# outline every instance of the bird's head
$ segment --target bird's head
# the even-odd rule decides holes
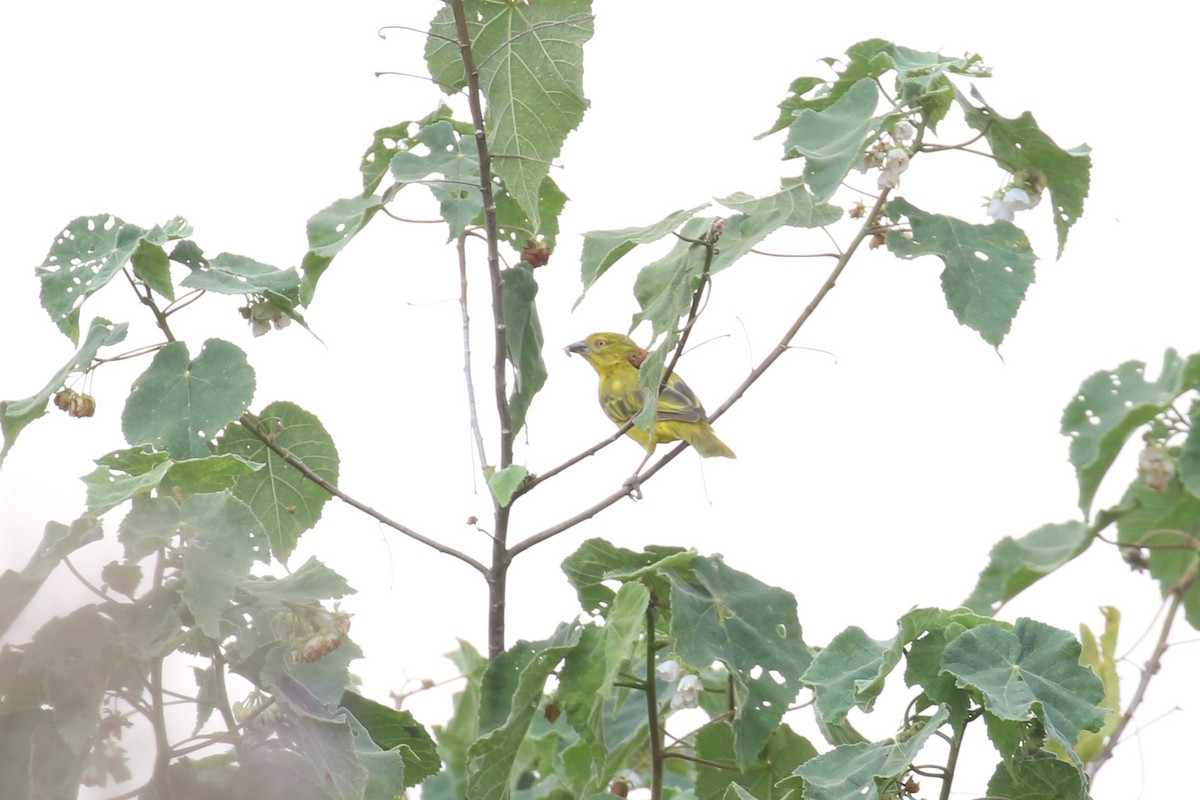
[[[598,370],[611,368],[625,362],[636,368],[640,366],[646,355],[646,351],[641,348],[628,337],[618,333],[600,332],[591,334],[583,340],[568,345],[565,349],[568,354],[578,354],[582,356]]]

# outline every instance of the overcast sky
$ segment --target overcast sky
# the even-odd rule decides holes
[[[1061,147],[1091,144],[1095,166],[1084,215],[1057,263],[1048,207],[1019,216],[1038,254],[1037,277],[999,355],[946,310],[935,260],[900,261],[881,250],[856,260],[784,359],[716,427],[740,458],[702,462],[687,452],[646,487],[646,500],[619,506],[521,556],[511,572],[510,637],[541,638],[577,608],[557,564],[585,538],[599,535],[625,546],[687,544],[796,594],[807,641],[820,645],[851,623],[882,639],[912,605],[956,606],[969,592],[995,540],[1079,515],[1059,414],[1085,376],[1133,358],[1159,364],[1165,348],[1198,351],[1196,262],[1189,242],[1191,30],[1151,3],[1109,18],[1087,3],[804,4],[748,0],[597,4],[596,35],[585,51],[587,112],[553,175],[570,198],[554,260],[538,273],[549,378],[517,455],[534,472],[551,467],[611,432],[594,399],[594,373],[560,348],[595,330],[628,328],[633,275],[656,251],[634,252],[573,312],[582,232],[652,223],[670,212],[737,191],[766,194],[800,165],[780,162],[781,139],[753,140],[773,122],[790,80],[825,69],[817,60],[872,36],[950,55],[979,52],[996,73],[978,88],[1007,117],[1029,110]],[[423,72],[421,36],[397,30],[378,38],[381,25],[425,26],[439,2],[315,4],[209,2],[200,6],[123,1],[22,4],[0,11],[0,171],[6,248],[0,279],[0,398],[28,397],[74,352],[38,304],[34,272],[60,228],[76,216],[110,212],[145,228],[182,214],[207,252],[233,252],[283,267],[300,264],[307,216],[359,189],[358,161],[375,128],[428,114],[442,97],[431,84],[375,71]],[[324,344],[295,327],[254,340],[230,298],[207,298],[181,325],[194,355],[206,336],[224,336],[246,350],[259,376],[254,408],[287,398],[318,414],[338,442],[342,488],[418,530],[483,556],[489,541],[464,521],[490,504],[472,459],[462,383],[457,267],[443,228],[378,221],[335,262],[306,316]],[[393,535],[349,509],[331,503],[319,528],[304,538],[292,564],[317,555],[361,591],[345,603],[368,658],[354,667],[379,700],[409,677],[446,676],[456,637],[485,648],[484,586],[473,571]],[[67,522],[80,512],[90,460],[120,446],[119,409],[144,361],[100,370],[89,385],[100,404],[94,420],[74,421],[56,412],[26,429],[0,473],[0,567],[23,565],[48,518]],[[710,408],[718,405],[807,303],[827,273],[824,261],[750,258],[717,278],[711,301],[680,370]],[[1199,659],[1193,631],[1182,628],[1137,720],[1143,727],[1099,776],[1096,799],[1173,796],[1194,780],[1179,747],[1195,739]],[[1115,604],[1125,612],[1122,652],[1153,624],[1158,589],[1100,547],[1004,610],[1006,620],[1025,614],[1068,629],[1101,624],[1097,606]],[[513,519],[518,540],[610,493],[642,457],[638,446],[623,440],[538,492]],[[998,187],[1002,175],[964,156],[916,158],[898,193],[922,207],[985,223],[980,199]],[[85,599],[68,576],[57,576],[16,633],[27,638],[45,618]],[[154,342],[153,329],[127,301],[97,301],[82,314],[135,319],[130,344]],[[774,252],[828,248],[818,238],[778,238],[763,245]],[[413,706],[430,723],[446,710],[443,696]],[[76,560],[93,570],[113,556],[99,545]],[[1131,472],[1103,488],[1096,507],[1114,502]],[[956,784],[964,797],[983,793],[985,773]],[[863,729],[887,736],[895,716],[876,715]],[[475,248],[472,286],[483,288],[482,247]],[[411,212],[431,217],[432,205],[417,194]]]

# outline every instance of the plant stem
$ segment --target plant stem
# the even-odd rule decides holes
[[[955,728],[953,737],[950,743],[950,748],[947,760],[941,779],[942,783],[938,800],[950,800],[951,791],[957,760],[959,756],[966,727],[965,723]]]
[[[645,615],[646,622],[645,637],[646,648],[645,691],[649,740],[651,755],[651,800],[661,800],[663,787],[664,763],[663,734],[658,716],[658,704],[656,682],[654,641],[655,641],[655,609],[653,600],[647,604]]]
[[[478,68],[475,62],[463,0],[451,0],[458,46],[467,81],[467,98],[473,125],[479,161],[479,187],[483,203],[484,225],[487,241],[487,265],[491,288],[494,329],[494,349],[493,376],[497,413],[500,425],[500,452],[497,470],[502,470],[512,464],[513,438],[507,395],[507,331],[503,309],[503,276],[499,266],[498,227],[489,148],[486,133]],[[490,655],[494,656],[503,651],[505,634],[506,578],[510,557],[506,546],[510,509],[494,502],[493,546],[491,567],[486,573],[489,591],[489,610],[488,633]]]
[[[468,301],[468,285],[466,265],[466,234],[459,236],[457,245],[460,279],[460,305],[462,320],[463,352],[464,370],[471,427],[481,465],[487,463],[484,440],[480,429],[475,390],[473,381],[470,334],[470,319]]]

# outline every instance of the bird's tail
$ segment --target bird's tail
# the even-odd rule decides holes
[[[697,425],[689,425],[684,439],[704,457],[717,457],[736,458],[736,454],[722,441],[718,438],[709,424],[705,422]]]

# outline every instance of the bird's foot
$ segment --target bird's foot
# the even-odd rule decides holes
[[[643,499],[643,494],[640,488],[640,474],[636,473],[626,479],[623,485],[624,490],[629,497],[635,501]]]

